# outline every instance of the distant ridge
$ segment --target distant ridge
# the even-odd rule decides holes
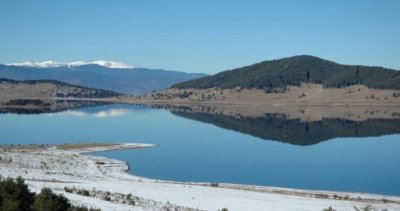
[[[224,71],[214,75],[180,83],[173,85],[172,88],[184,89],[187,88],[194,88],[203,89],[216,87],[221,88],[236,88],[234,87],[264,89],[272,91],[281,90],[286,88],[286,86],[292,85],[296,86],[303,82],[309,82],[322,84],[326,87],[333,87],[340,88],[357,84],[362,84],[370,88],[387,89],[400,89],[400,71],[379,67],[375,67],[356,65],[344,65],[340,64],[313,56],[305,55],[301,55],[275,60],[265,61],[251,65],[231,70]]]
[[[205,76],[205,74],[197,73],[189,73],[174,71],[163,70],[159,69],[135,68],[121,63],[108,61],[97,61],[89,63],[83,62],[61,63],[53,61],[47,61],[45,62],[39,62],[17,63],[6,65],[0,64],[0,78],[7,78],[15,80],[56,80],[75,85],[100,89],[111,90],[115,92],[127,94],[140,94],[153,91],[156,91],[167,88],[176,83],[194,79]]]
[[[59,62],[51,60],[47,61],[41,62],[36,62],[30,61],[19,63],[11,63],[6,65],[11,66],[17,66],[28,67],[47,68],[60,67],[64,66],[69,67],[73,67],[92,64],[95,64],[109,68],[114,68],[127,69],[136,68],[133,66],[129,65],[119,62],[103,60],[99,60],[91,62],[78,61],[70,62]]]
[[[87,98],[99,98],[114,97],[121,96],[121,94],[116,92],[102,89],[91,88],[75,85],[73,85],[66,83],[54,80],[31,80],[19,81],[10,79],[0,78],[0,85],[15,85],[11,89],[17,88],[19,92],[25,91],[24,89],[18,88],[18,85],[35,85],[39,86],[47,84],[50,84],[54,86],[54,88],[49,88],[54,90],[57,93],[53,93],[54,96],[48,96],[51,97],[64,97]],[[44,89],[50,89],[46,87],[43,87],[43,90],[40,91],[42,95]],[[7,91],[10,92],[10,90]],[[33,90],[28,90],[31,91]]]

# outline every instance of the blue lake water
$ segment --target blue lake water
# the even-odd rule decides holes
[[[0,144],[49,144],[95,142],[136,142],[157,144],[159,147],[135,150],[100,152],[95,154],[130,162],[130,173],[141,176],[164,180],[222,182],[309,189],[363,192],[400,196],[400,136],[397,132],[400,127],[400,121],[382,122],[373,122],[368,124],[389,125],[387,129],[380,129],[376,137],[352,137],[348,135],[344,138],[322,139],[304,146],[285,143],[275,140],[257,138],[258,131],[254,134],[227,129],[210,124],[176,115],[166,110],[129,105],[108,105],[70,110],[57,113],[43,114],[0,114]],[[327,125],[341,125],[344,127],[333,131],[343,131],[352,123],[336,121]],[[318,134],[313,130],[311,138],[316,139]],[[307,136],[303,136],[298,140],[307,139]],[[311,130],[307,124],[307,133]],[[319,127],[326,123],[318,123]],[[358,130],[355,136],[360,136]],[[311,125],[312,129],[318,125]]]

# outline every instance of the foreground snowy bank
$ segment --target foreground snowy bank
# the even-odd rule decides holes
[[[111,150],[130,149],[154,146],[147,144],[123,144],[119,145],[96,145],[85,147],[68,147],[61,149],[54,148],[50,149],[40,148],[0,148],[0,177],[23,177],[33,191],[39,191],[43,187],[48,187],[56,192],[64,194],[74,204],[97,208],[105,210],[218,210],[225,208],[231,210],[322,210],[329,207],[339,210],[354,210],[353,206],[362,207],[370,205],[377,210],[400,210],[400,197],[355,193],[315,191],[228,184],[192,183],[185,183],[155,180],[143,178],[131,175],[125,172],[128,168],[127,163],[120,161],[97,156],[83,155],[84,152]]]

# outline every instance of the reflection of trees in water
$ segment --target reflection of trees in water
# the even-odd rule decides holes
[[[88,107],[94,106],[105,105],[110,104],[110,103],[91,101],[69,100],[38,100],[23,99],[11,101],[9,105],[13,105],[17,107],[12,107],[0,108],[0,113],[5,113],[28,114],[34,114],[49,113],[53,113],[62,111],[70,109]],[[34,106],[29,108],[29,105]]]
[[[364,121],[356,121],[338,118],[325,118],[319,121],[302,121],[299,119],[289,119],[285,113],[267,113],[263,116],[257,117],[250,117],[237,114],[234,116],[225,115],[215,107],[201,106],[196,107],[184,105],[180,106],[162,105],[154,105],[153,108],[166,108],[176,115],[195,120],[216,125],[222,128],[247,134],[267,140],[272,140],[297,145],[311,145],[335,138],[340,137],[367,137],[394,134],[400,133],[400,115],[398,119],[386,119],[382,118],[372,119],[368,119]],[[36,114],[47,113],[53,113],[73,109],[112,104],[102,102],[86,101],[58,100],[60,101],[30,102],[23,102],[23,104],[35,103],[37,104],[50,103],[51,106],[43,106],[39,109],[9,108],[0,109],[0,113]]]
[[[317,121],[304,122],[298,119],[288,119],[285,114],[270,114],[268,113],[261,117],[242,117],[238,118],[217,113],[198,112],[184,111],[182,108],[178,111],[174,109],[172,113],[179,116],[207,123],[210,123],[223,128],[240,132],[268,140],[273,140],[296,145],[312,145],[320,142],[339,137],[365,137],[387,135],[400,133],[400,119],[370,119],[363,121],[355,121],[351,120],[330,118]]]

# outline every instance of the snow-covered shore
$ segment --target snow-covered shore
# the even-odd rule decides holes
[[[122,161],[101,157],[81,154],[86,152],[150,147],[154,145],[142,144],[122,144],[115,145],[63,150],[54,148],[48,149],[0,148],[0,177],[23,177],[32,191],[39,191],[43,187],[48,187],[59,193],[63,194],[70,199],[72,203],[107,210],[218,210],[225,208],[231,210],[322,210],[329,207],[339,210],[354,210],[353,205],[360,208],[369,205],[378,210],[400,210],[400,197],[368,194],[290,189],[258,186],[227,184],[195,183],[188,183],[156,180],[138,177],[125,172],[128,168],[128,164]]]

